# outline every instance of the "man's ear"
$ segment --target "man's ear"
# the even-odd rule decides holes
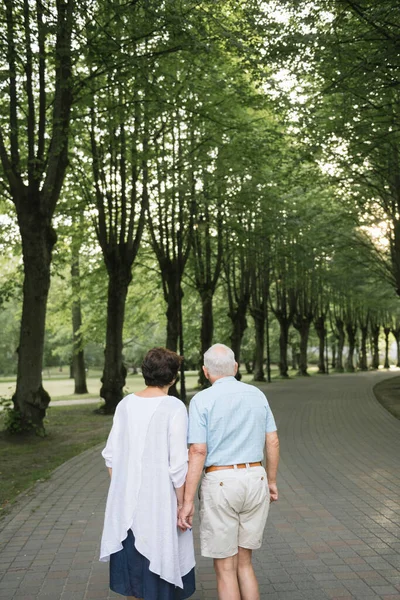
[[[235,362],[234,369],[234,377],[237,373],[238,369],[238,364],[239,363]]]
[[[203,364],[202,369],[204,374],[207,380],[208,378],[209,380],[209,375],[207,370],[205,366]]]

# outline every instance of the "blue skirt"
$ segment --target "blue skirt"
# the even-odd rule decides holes
[[[187,574],[182,579],[184,587],[180,588],[160,578],[160,576],[154,573],[149,570],[149,560],[139,553],[135,546],[135,539],[132,531],[129,529],[127,538],[122,543],[124,549],[110,555],[110,589],[115,592],[124,596],[132,596],[146,600],[184,600],[192,595],[195,591],[195,575],[194,568]]]

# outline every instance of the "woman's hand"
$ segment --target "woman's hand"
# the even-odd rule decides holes
[[[194,502],[189,502],[185,501],[178,513],[178,525],[180,529],[184,530],[192,528],[193,517],[194,513]]]

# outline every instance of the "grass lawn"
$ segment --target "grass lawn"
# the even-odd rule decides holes
[[[396,376],[390,379],[386,379],[376,384],[373,391],[377,399],[382,405],[387,410],[400,421],[400,376]]]
[[[91,398],[99,398],[101,384],[100,380],[101,374],[100,370],[91,370],[87,379],[88,394],[74,395],[74,381],[68,378],[68,372],[65,366],[62,373],[55,369],[51,371],[44,371],[43,376],[43,385],[50,395],[52,402],[59,400],[69,400]],[[126,394],[139,391],[144,388],[144,382],[141,374],[127,376],[125,390]],[[15,390],[15,378],[12,377],[0,378],[0,398],[10,398]],[[188,371],[186,374],[186,387],[187,391],[194,391],[198,383],[198,375],[196,371]],[[272,379],[278,379],[278,369],[276,365],[272,365]],[[243,382],[251,383],[253,376],[243,372]],[[317,368],[313,365],[309,367],[310,376],[316,374]],[[290,376],[294,376],[294,372],[290,372]]]
[[[5,513],[19,493],[29,488],[38,480],[48,478],[54,469],[69,459],[94,445],[106,440],[112,423],[112,417],[94,414],[94,406],[82,406],[52,407],[47,411],[46,424],[47,437],[43,438],[35,437],[21,438],[12,436],[0,430],[0,516]],[[0,429],[3,429],[3,420],[0,414]]]

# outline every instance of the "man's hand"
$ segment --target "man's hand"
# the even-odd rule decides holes
[[[178,515],[178,526],[183,532],[188,528],[192,528],[193,517],[194,513],[194,502],[184,502],[183,506],[180,509]]]
[[[266,469],[270,495],[270,501],[271,503],[278,500],[278,491],[276,483],[279,460],[279,439],[276,431],[266,434]]]
[[[278,491],[277,484],[275,483],[269,483],[268,486],[269,486],[270,500],[271,503],[278,500]]]

